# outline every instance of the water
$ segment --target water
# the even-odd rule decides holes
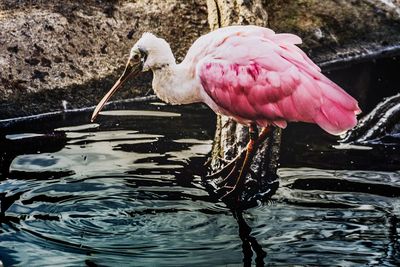
[[[322,132],[318,127],[305,124],[292,124],[284,132],[281,152],[280,187],[271,200],[241,213],[230,211],[225,204],[210,196],[200,180],[205,171],[203,165],[212,143],[215,117],[209,110],[197,105],[174,107],[155,102],[125,104],[123,109],[104,112],[95,123],[88,123],[90,114],[86,112],[60,114],[29,123],[23,122],[1,133],[0,192],[1,207],[0,220],[0,259],[5,266],[233,266],[241,265],[304,266],[398,266],[400,262],[399,224],[400,208],[400,159],[399,146],[395,144],[351,145],[339,144],[336,138]]]

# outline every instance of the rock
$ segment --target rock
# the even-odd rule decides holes
[[[305,40],[302,47],[318,62],[337,61],[386,49],[400,42],[400,4],[396,1],[336,1],[288,0],[254,1],[236,0],[236,9],[230,11],[231,17],[222,18],[207,16],[206,0],[169,1],[143,0],[132,1],[124,0],[101,1],[97,0],[80,1],[76,0],[63,2],[49,0],[45,1],[25,0],[20,1],[2,0],[0,7],[0,119],[60,110],[62,100],[67,100],[73,108],[94,105],[112,84],[120,73],[130,48],[144,31],[151,31],[165,38],[170,42],[178,60],[183,59],[187,49],[196,38],[209,31],[207,19],[212,23],[228,19],[244,24],[255,23],[269,27],[278,32],[295,32]],[[120,90],[112,99],[133,97],[148,92],[150,74],[130,84],[130,89]],[[209,0],[211,4],[219,1]]]
[[[191,43],[199,36],[208,31],[206,8],[204,1],[197,0],[181,1],[177,0],[163,1],[150,0],[128,1],[75,1],[62,2],[54,1],[2,1],[0,15],[0,102],[0,119],[8,118],[58,110],[60,110],[62,100],[67,100],[73,108],[95,105],[119,75],[126,61],[131,47],[144,31],[150,31],[169,41],[178,59],[182,59]],[[148,91],[150,75],[144,77],[131,85],[130,90],[122,90],[112,99],[127,98],[142,95]]]
[[[348,1],[326,0],[322,1],[306,0],[271,0],[265,2],[264,6],[268,14],[268,26],[278,32],[291,32],[300,36],[303,40],[302,48],[315,62],[325,62],[333,60],[338,60],[365,54],[395,45],[399,45],[400,41],[400,1],[394,1],[368,0],[362,1]]]

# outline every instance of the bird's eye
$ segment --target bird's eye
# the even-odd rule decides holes
[[[133,59],[137,60],[141,57],[137,54],[135,54],[133,57]]]

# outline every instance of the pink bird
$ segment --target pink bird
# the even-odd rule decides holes
[[[232,26],[213,31],[196,40],[181,63],[177,64],[169,45],[164,39],[158,38],[150,33],[144,33],[131,50],[129,59],[124,72],[117,82],[98,104],[92,116],[92,122],[104,105],[115,91],[130,77],[142,71],[152,70],[154,75],[152,86],[157,96],[162,100],[171,104],[186,104],[200,102],[207,104],[214,112],[230,117],[240,123],[249,126],[250,140],[245,151],[233,161],[236,166],[221,184],[227,191],[223,198],[232,197],[238,198],[243,190],[245,179],[250,163],[259,144],[265,140],[269,129],[273,126],[285,128],[288,122],[295,121],[315,123],[330,134],[338,135],[355,126],[357,122],[356,115],[361,112],[355,99],[321,73],[320,68],[296,45],[301,43],[301,38],[292,34],[277,34],[270,29],[256,26]],[[257,126],[263,128],[259,136]],[[236,176],[234,182],[230,182],[232,175]]]

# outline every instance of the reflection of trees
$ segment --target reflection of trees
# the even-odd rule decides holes
[[[232,211],[234,218],[237,220],[239,228],[239,237],[241,238],[242,242],[243,260],[244,266],[251,266],[253,254],[253,251],[256,255],[255,260],[256,266],[264,266],[264,259],[267,254],[263,249],[254,236],[251,235],[251,228],[244,219],[242,211]]]

